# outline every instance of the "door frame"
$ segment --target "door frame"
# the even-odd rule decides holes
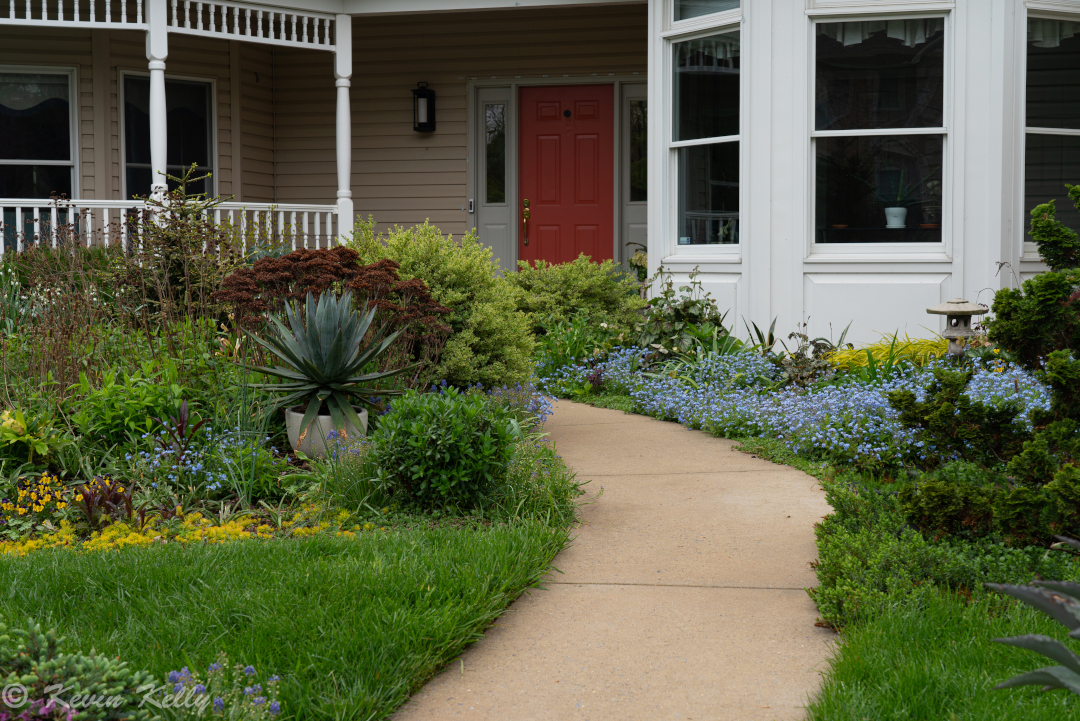
[[[513,259],[505,261],[510,268],[516,268],[518,259],[518,227],[521,222],[519,184],[520,173],[519,158],[519,91],[521,87],[584,85],[610,85],[614,86],[613,151],[614,160],[613,177],[613,258],[617,264],[624,264],[627,257],[622,236],[623,212],[623,157],[622,148],[624,121],[624,85],[647,85],[648,79],[645,74],[620,75],[593,75],[584,76],[555,76],[549,77],[470,79],[467,83],[467,185],[469,208],[467,226],[475,229],[479,210],[481,149],[486,145],[483,139],[485,125],[478,90],[485,88],[508,88],[506,144],[506,193],[512,237]]]

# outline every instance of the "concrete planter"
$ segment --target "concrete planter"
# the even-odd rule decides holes
[[[288,437],[292,449],[297,450],[309,457],[326,457],[327,453],[326,437],[335,430],[332,417],[328,415],[319,415],[309,427],[302,440],[300,430],[304,415],[303,408],[296,409],[290,408],[285,411]],[[353,406],[364,428],[358,429],[351,423],[346,421],[346,436],[351,439],[366,435],[368,423],[368,410]]]

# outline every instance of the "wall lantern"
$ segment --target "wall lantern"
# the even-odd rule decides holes
[[[956,298],[927,309],[927,314],[937,314],[946,315],[946,328],[941,336],[949,340],[949,354],[956,356],[963,355],[968,340],[975,337],[976,333],[973,329],[972,316],[985,314],[989,310],[985,307]]]
[[[414,132],[434,132],[436,128],[435,107],[435,92],[429,88],[427,82],[419,82],[416,88],[411,90],[414,96]]]

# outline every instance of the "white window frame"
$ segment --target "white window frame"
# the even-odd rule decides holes
[[[210,105],[209,110],[210,136],[211,184],[209,196],[218,196],[217,189],[219,182],[217,174],[220,167],[220,160],[218,152],[218,102],[216,78],[166,74],[164,79],[203,83],[210,85]],[[131,199],[127,187],[126,131],[125,116],[125,77],[132,76],[150,78],[149,71],[119,69],[118,74],[118,100],[120,173],[121,199]]]
[[[707,262],[740,263],[749,225],[745,217],[748,200],[746,170],[748,163],[749,90],[751,86],[746,53],[740,50],[739,121],[739,134],[674,142],[674,65],[673,52],[675,44],[728,32],[739,32],[741,48],[746,32],[742,7],[674,23],[674,0],[667,0],[665,14],[667,29],[661,33],[660,84],[663,88],[661,102],[649,104],[659,106],[656,111],[650,110],[650,136],[659,124],[658,140],[663,150],[660,168],[663,192],[656,195],[656,207],[658,212],[656,217],[662,258],[680,262]],[[728,244],[678,245],[679,189],[678,148],[739,141],[739,242]],[[658,124],[651,120],[655,116]]]
[[[806,85],[807,95],[804,111],[807,131],[805,148],[806,168],[805,216],[803,225],[806,229],[805,250],[807,261],[882,260],[939,261],[951,260],[954,195],[955,144],[950,142],[950,129],[953,123],[955,46],[952,11],[948,8],[901,12],[853,12],[854,8],[840,8],[821,13],[808,14],[808,55]],[[942,18],[944,22],[945,49],[943,67],[943,122],[942,127],[821,131],[815,129],[817,24],[824,23],[927,19]],[[816,137],[883,136],[887,135],[941,135],[943,140],[942,157],[942,241],[935,243],[818,243],[816,235],[816,196],[817,188]]]
[[[0,165],[44,165],[67,166],[71,168],[71,199],[80,198],[80,187],[81,173],[77,172],[80,166],[79,153],[78,112],[79,100],[77,68],[73,66],[50,66],[5,64],[0,66],[0,73],[35,73],[61,75],[67,75],[69,84],[69,125],[70,161],[49,161],[0,159]]]
[[[1019,182],[1016,195],[1017,238],[1021,261],[1042,262],[1037,245],[1027,239],[1030,222],[1030,208],[1026,208],[1026,142],[1028,134],[1080,137],[1080,129],[1027,127],[1027,28],[1029,19],[1042,19],[1072,22],[1080,22],[1080,13],[1056,12],[1039,9],[1028,9],[1021,23],[1021,60],[1019,74],[1019,125],[1021,129],[1018,147],[1019,163]]]

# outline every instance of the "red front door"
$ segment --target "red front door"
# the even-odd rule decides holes
[[[527,87],[520,90],[520,216],[525,219],[518,228],[519,258],[527,261],[544,260],[554,263],[573,261],[582,252],[596,261],[613,258],[614,201],[614,118],[613,85],[594,86]]]

